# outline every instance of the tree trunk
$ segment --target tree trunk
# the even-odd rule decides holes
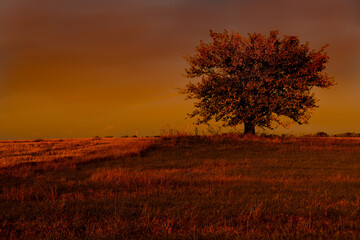
[[[255,135],[255,125],[252,123],[244,123],[244,134],[250,134]]]

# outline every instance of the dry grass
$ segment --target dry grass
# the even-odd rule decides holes
[[[11,164],[5,162],[0,170],[0,202],[0,237],[8,239],[304,239],[358,239],[360,235],[360,139],[312,138],[272,138],[231,135],[197,136],[164,136],[159,139],[99,139],[97,146],[92,139],[70,140],[51,144],[47,141],[37,142],[34,147],[12,146],[12,153],[2,152],[3,156],[13,156],[23,148],[28,153],[43,153],[37,157],[41,162],[26,165],[11,158]],[[60,167],[44,168],[44,162],[63,159],[44,154],[50,151],[73,156],[72,163]],[[59,149],[69,147],[69,153]]]
[[[116,158],[129,155],[137,154],[154,142],[153,138],[96,138],[82,139],[52,140],[9,141],[0,141],[0,167],[7,167],[20,164],[33,163],[41,163],[58,161],[71,160],[76,163],[80,161],[89,161],[97,159],[112,158]]]

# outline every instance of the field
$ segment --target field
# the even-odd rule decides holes
[[[360,138],[301,138],[255,137],[232,135],[212,136],[179,136],[155,138],[105,138],[56,140],[0,141],[0,239],[305,239],[360,239]]]

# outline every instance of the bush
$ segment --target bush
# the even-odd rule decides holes
[[[347,133],[343,133],[335,135],[337,137],[360,137],[360,134],[359,133],[351,132],[345,132]]]
[[[102,139],[98,136],[96,136],[91,140],[100,140]]]
[[[317,132],[315,135],[315,137],[329,137],[329,135],[325,132]]]

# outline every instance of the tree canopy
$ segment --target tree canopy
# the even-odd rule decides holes
[[[200,41],[200,45],[196,47],[196,55],[185,57],[190,67],[185,69],[185,77],[199,80],[195,82],[189,81],[182,93],[186,94],[188,99],[196,99],[194,104],[195,110],[188,116],[197,118],[197,124],[207,123],[211,120],[220,121],[226,126],[236,126],[244,123],[244,133],[255,133],[255,126],[273,129],[275,125],[285,125],[286,121],[280,116],[285,116],[293,122],[300,124],[307,123],[310,117],[310,111],[317,107],[314,95],[311,91],[313,87],[328,88],[334,84],[334,79],[324,72],[328,57],[325,51],[326,45],[319,50],[310,49],[308,42],[301,44],[297,36],[286,36],[278,38],[279,31],[271,31],[268,36],[257,33],[249,34],[247,38],[235,32],[230,33],[226,31],[219,33],[209,31],[213,42],[207,43]]]

